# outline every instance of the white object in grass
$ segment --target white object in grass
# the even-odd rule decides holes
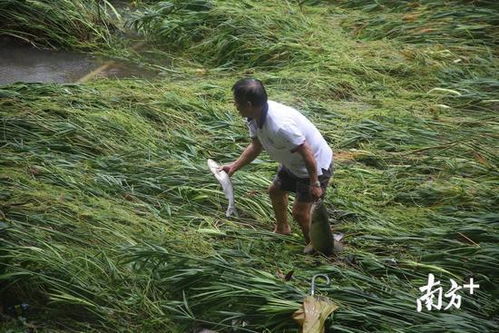
[[[209,168],[221,185],[224,193],[226,197],[229,201],[229,204],[226,213],[226,217],[230,217],[232,215],[238,217],[238,213],[235,206],[235,202],[233,188],[232,184],[228,175],[225,171],[221,170],[220,166],[214,161],[208,158],[207,163]]]

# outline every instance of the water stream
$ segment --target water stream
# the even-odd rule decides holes
[[[102,77],[117,78],[127,78],[131,77],[144,78],[153,78],[156,74],[134,65],[122,63],[112,62],[108,59],[104,59],[85,54],[67,51],[61,51],[42,49],[38,49],[30,45],[8,38],[0,38],[0,85],[4,85],[16,82],[45,82],[68,83],[75,82],[104,64],[108,64],[103,71],[100,71],[94,78]]]

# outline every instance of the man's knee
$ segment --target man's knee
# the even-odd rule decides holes
[[[286,192],[281,190],[275,183],[273,183],[269,186],[268,190],[268,194],[272,197],[280,197],[284,196]]]

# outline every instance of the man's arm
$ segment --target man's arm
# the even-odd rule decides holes
[[[311,194],[317,199],[321,196],[323,191],[319,184],[318,187],[319,182],[317,172],[317,165],[316,160],[311,149],[310,145],[306,141],[294,149],[293,148],[293,153],[295,152],[301,155],[303,159],[309,174],[311,190]]]
[[[248,164],[254,160],[261,152],[263,148],[260,142],[257,138],[253,138],[252,141],[245,149],[238,159],[230,164],[222,166],[222,170],[224,170],[229,176],[229,177],[244,166]]]
[[[290,150],[290,153],[298,153],[303,159],[306,167],[308,171],[311,184],[315,185],[318,180],[316,161],[313,153],[310,146],[307,142],[305,137],[301,130],[293,123],[288,122],[281,127],[278,132],[279,143],[284,147]]]

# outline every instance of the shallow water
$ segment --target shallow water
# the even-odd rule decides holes
[[[75,82],[104,64],[107,64],[106,69],[98,73],[94,78],[100,77],[121,78],[133,77],[144,78],[152,78],[156,74],[133,65],[113,62],[85,54],[66,51],[60,51],[40,49],[8,39],[0,39],[0,85],[4,85],[16,82],[45,82],[68,83]]]

